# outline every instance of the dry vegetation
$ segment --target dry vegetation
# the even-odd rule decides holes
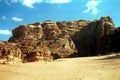
[[[92,57],[74,58],[59,59],[53,62],[35,62],[19,64],[9,65],[0,65],[0,80],[120,80],[120,55],[119,55],[111,54],[113,55],[102,56]]]

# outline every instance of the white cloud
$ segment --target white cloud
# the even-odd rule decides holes
[[[2,19],[5,20],[8,18],[6,16],[2,16]]]
[[[86,5],[87,9],[83,11],[83,13],[87,13],[90,12],[94,15],[97,15],[95,14],[99,13],[100,10],[96,7],[101,3],[101,0],[89,0]]]
[[[44,3],[57,4],[68,3],[72,1],[70,0],[22,0],[22,4],[30,8],[34,8],[34,6],[33,5],[37,3]]]
[[[13,4],[18,3],[20,3],[25,6],[30,8],[34,8],[34,4],[39,3],[44,3],[55,4],[59,4],[68,3],[72,1],[70,0],[4,0],[5,3],[10,6]]]
[[[8,29],[2,30],[0,28],[0,34],[5,35],[11,35],[11,31],[7,30]]]
[[[45,0],[22,0],[22,4],[30,8],[34,8],[33,4],[38,3],[40,3],[44,1]]]
[[[11,19],[16,22],[20,22],[24,20],[21,18],[16,17],[12,17]]]
[[[47,3],[56,4],[68,3],[72,1],[70,0],[46,0]]]

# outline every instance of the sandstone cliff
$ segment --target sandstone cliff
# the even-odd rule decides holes
[[[93,56],[99,54],[104,54],[110,51],[111,49],[110,50],[111,46],[111,36],[109,35],[114,34],[115,28],[114,24],[111,18],[109,16],[107,17],[101,17],[101,19],[100,20],[96,20],[91,22],[86,26],[84,27],[79,31],[75,33],[72,37],[72,38],[75,43],[78,50],[79,56],[91,56],[91,55]]]
[[[22,61],[22,62],[35,61],[43,60],[46,61],[50,61],[54,59],[66,57],[83,56],[92,56],[100,54],[104,54],[109,53],[113,51],[120,51],[120,49],[115,46],[116,41],[119,42],[120,32],[119,28],[117,29],[116,29],[112,20],[109,16],[105,17],[101,17],[101,19],[100,20],[90,21],[83,20],[73,21],[67,21],[69,22],[64,21],[60,22],[54,22],[50,20],[45,21],[42,25],[38,22],[34,23],[35,24],[21,25],[12,31],[13,35],[8,41],[9,42],[5,42],[1,41],[0,44],[0,57],[3,58],[7,59],[12,57],[16,57]]]

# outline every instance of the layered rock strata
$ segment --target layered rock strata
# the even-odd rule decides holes
[[[34,23],[35,24],[21,25],[19,26],[12,31],[13,35],[12,36],[8,41],[9,42],[1,41],[0,42],[0,56],[1,58],[5,58],[7,60],[14,60],[14,58],[18,58],[16,59],[17,61],[15,62],[28,62],[44,60],[45,61],[51,61],[58,58],[72,57],[77,56],[92,56],[104,54],[109,53],[115,51],[120,51],[120,49],[114,45],[120,46],[116,43],[119,43],[120,32],[119,28],[115,28],[114,24],[112,20],[109,16],[105,17],[101,17],[101,19],[99,20],[89,21],[83,20],[71,21],[65,22],[67,21],[58,22],[54,22],[50,20],[45,21],[42,25],[38,22]]]

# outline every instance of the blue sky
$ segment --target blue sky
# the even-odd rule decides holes
[[[120,0],[115,0],[117,1],[111,0],[0,0],[0,40],[8,40],[11,35],[12,37],[12,29],[13,29],[18,26],[22,24],[27,24],[36,22],[40,22],[42,23],[46,20],[61,21],[65,21],[78,20],[82,19],[87,20],[93,20],[98,19],[102,16],[108,16],[112,17],[116,27],[120,26],[120,9],[119,11],[120,5]]]

